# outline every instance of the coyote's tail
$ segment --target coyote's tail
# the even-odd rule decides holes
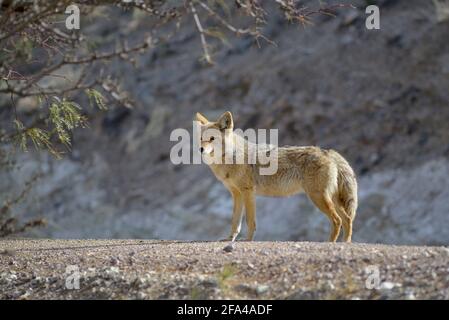
[[[357,187],[357,183],[355,175],[352,169],[346,161],[344,165],[340,165],[338,178],[339,192],[341,202],[347,214],[353,219],[355,218],[357,208],[358,204]]]
[[[353,219],[355,218],[357,208],[358,204],[357,187],[357,183],[355,174],[353,170],[349,164],[341,155],[334,151],[333,156],[337,163],[338,171],[338,175],[337,179],[338,187],[339,198],[347,214]]]

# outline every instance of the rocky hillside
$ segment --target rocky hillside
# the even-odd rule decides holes
[[[449,247],[414,247],[359,244],[341,244],[298,242],[238,242],[231,253],[223,252],[224,243],[218,242],[196,242],[123,240],[1,240],[0,245],[0,299],[213,299],[274,299],[449,299]]]
[[[122,81],[137,102],[136,109],[114,108],[106,113],[90,113],[91,128],[79,131],[74,138],[74,150],[63,161],[57,161],[45,155],[28,154],[20,156],[21,170],[0,176],[0,193],[2,197],[21,189],[25,180],[34,172],[43,172],[44,176],[27,201],[15,210],[19,216],[44,216],[49,222],[46,228],[31,231],[28,235],[36,237],[85,238],[137,238],[215,240],[227,235],[230,222],[231,198],[204,165],[173,165],[170,161],[170,132],[176,128],[191,128],[194,111],[200,111],[213,118],[228,108],[234,113],[236,126],[242,128],[278,128],[280,145],[317,145],[337,149],[352,163],[359,177],[360,204],[354,229],[354,241],[402,244],[437,245],[449,243],[449,101],[449,21],[437,23],[432,1],[377,1],[381,9],[381,30],[366,30],[365,25],[364,1],[354,1],[359,9],[340,11],[336,17],[319,17],[313,26],[301,27],[289,25],[275,13],[270,18],[265,33],[277,43],[276,47],[265,44],[259,49],[248,39],[232,39],[230,45],[215,54],[215,66],[207,67],[198,62],[201,52],[200,40],[192,25],[187,22],[172,40],[141,58],[137,69],[125,64],[111,64],[110,68]],[[259,198],[257,240],[296,240],[321,241],[327,238],[328,222],[303,195],[286,199]],[[104,42],[110,41],[131,31],[145,33],[152,25],[129,12],[111,12],[110,19],[96,20],[88,27]]]

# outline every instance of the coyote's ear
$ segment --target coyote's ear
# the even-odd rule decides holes
[[[232,130],[234,125],[233,122],[233,120],[231,112],[227,111],[221,115],[217,121],[217,122],[219,126],[220,130],[230,129]]]
[[[197,112],[196,115],[196,121],[198,121],[202,124],[207,124],[209,122],[206,117],[201,114],[202,113]]]

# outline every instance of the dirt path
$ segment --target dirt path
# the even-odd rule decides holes
[[[358,244],[291,242],[238,242],[232,252],[223,252],[224,242],[194,242],[135,240],[0,240],[0,299],[73,299],[154,299],[249,298],[262,299],[281,298],[304,299],[449,299],[449,247],[417,247]],[[79,273],[79,289],[66,289],[76,287],[77,269]]]

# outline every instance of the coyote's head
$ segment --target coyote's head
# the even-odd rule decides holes
[[[204,155],[209,155],[213,156],[217,151],[218,148],[220,148],[220,154],[215,154],[218,156],[222,156],[225,149],[225,144],[228,139],[232,134],[233,126],[234,128],[233,118],[231,112],[227,111],[220,116],[215,122],[209,121],[206,117],[199,113],[196,113],[196,119],[200,124],[200,152]]]

